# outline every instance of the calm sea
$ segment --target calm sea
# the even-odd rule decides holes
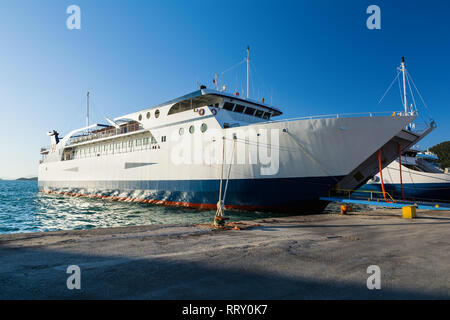
[[[205,211],[182,208],[173,208],[147,204],[114,202],[109,200],[73,197],[49,194],[38,193],[37,181],[0,181],[0,233],[17,233],[64,230],[83,229],[156,224],[176,224],[212,222],[216,211]],[[230,211],[226,214],[232,221],[253,219],[274,216],[274,214],[247,212],[234,212]]]

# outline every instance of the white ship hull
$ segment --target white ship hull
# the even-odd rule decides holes
[[[244,126],[223,129],[220,123],[220,112],[215,116],[208,107],[202,117],[192,111],[189,119],[181,118],[163,126],[143,123],[143,129],[120,139],[125,140],[143,137],[150,132],[159,143],[116,150],[107,138],[99,140],[99,152],[64,161],[45,161],[39,165],[39,190],[45,192],[53,192],[74,195],[84,195],[128,201],[134,201],[215,209],[219,196],[220,179],[229,180],[225,204],[227,208],[266,210],[306,209],[311,207],[322,208],[319,197],[325,195],[339,181],[372,155],[415,118],[411,116],[394,116],[306,119],[290,121],[255,123]],[[199,140],[201,151],[212,147],[219,151],[222,147],[222,138],[206,136],[208,132],[202,133],[199,127],[204,123],[209,129],[231,138],[225,140],[225,155],[235,158],[231,164],[205,163],[205,152],[198,156]],[[190,163],[174,163],[174,148],[180,148],[180,140],[175,139],[182,126],[187,133],[189,125],[194,125],[195,131],[192,137],[197,144],[191,148],[192,152]],[[261,152],[270,155],[278,154],[269,164],[251,163],[249,154],[256,151],[259,160]],[[257,136],[247,136],[250,130],[261,134]],[[137,113],[126,117],[138,118]],[[246,159],[244,163],[238,163],[239,159]],[[273,131],[279,138],[274,140]],[[163,135],[168,140],[161,142]],[[236,141],[230,137],[236,135]]]
[[[400,176],[400,163],[396,160],[382,170],[383,180],[386,192],[396,199],[402,199],[402,186],[403,188],[403,195],[405,199],[432,201],[450,201],[450,174],[442,172],[427,172],[414,170],[403,165],[401,167],[401,179]],[[380,175],[378,173],[374,179],[370,181],[360,189],[367,191],[377,191],[378,193],[382,191]],[[402,160],[403,164],[406,162]]]

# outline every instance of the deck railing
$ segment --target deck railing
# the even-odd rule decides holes
[[[119,128],[111,128],[97,132],[90,132],[81,136],[76,136],[71,138],[69,144],[70,145],[78,143],[110,137],[114,136],[128,133],[140,130],[143,127],[138,123],[133,123],[124,125]]]
[[[323,115],[319,115],[299,117],[284,119],[265,121],[268,123],[281,122],[285,122],[301,120],[323,119],[326,118],[336,118],[359,117],[364,117],[387,116],[399,116],[404,115],[404,112],[396,111],[386,111],[384,112],[374,112],[352,113],[331,114]]]

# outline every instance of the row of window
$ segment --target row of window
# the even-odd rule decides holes
[[[65,160],[69,160],[73,158],[81,158],[95,156],[103,154],[110,154],[128,152],[135,150],[149,149],[149,144],[152,145],[152,149],[159,148],[159,146],[153,146],[157,144],[157,140],[152,136],[151,137],[147,137],[105,144],[88,147],[79,147],[74,150],[71,157],[65,157]],[[199,130],[203,133],[207,131],[207,123],[202,123]],[[195,126],[191,125],[189,128],[189,133],[192,134],[195,132]],[[182,135],[184,134],[184,129],[182,126],[179,130],[179,134]],[[166,136],[161,136],[161,142],[166,142],[167,140]]]
[[[235,112],[269,120],[271,115],[271,112],[265,112],[262,110],[247,106],[247,107],[239,104],[235,104],[230,102],[224,102],[223,109]],[[190,105],[186,102],[181,102],[176,104],[169,110],[168,115],[177,113],[188,110],[192,108],[192,102]],[[159,118],[160,114],[159,108],[154,113],[154,118]],[[151,115],[150,111],[146,113],[146,119],[150,119]],[[138,120],[141,122],[143,118],[143,115],[139,113]],[[219,105],[218,103],[209,105],[210,106],[218,107]]]
[[[207,128],[207,124],[206,123],[202,123],[200,127],[200,131],[203,133],[206,132]],[[195,126],[193,125],[192,124],[189,128],[189,133],[192,134],[195,132]],[[180,127],[179,131],[179,135],[183,135],[184,133],[184,128],[182,127]]]
[[[160,114],[160,112],[158,108],[154,113],[154,117],[157,118],[159,118]],[[146,118],[149,119],[151,118],[151,113],[149,110],[146,114]],[[138,117],[139,121],[142,121],[143,117],[142,113],[141,115],[140,113]]]
[[[76,149],[72,152],[72,158],[81,158],[102,155],[107,154],[111,154],[129,152],[139,150],[152,149],[156,149],[158,148],[156,139],[153,137],[144,137],[146,138],[141,138],[130,140],[112,143],[100,145],[89,147],[80,147]],[[166,136],[163,136],[161,140],[162,142],[166,142]]]
[[[263,110],[257,109],[247,106],[248,107],[238,104],[231,103],[229,102],[225,102],[223,106],[223,109],[230,111],[236,112],[237,113],[241,113],[252,116],[256,116],[256,117],[265,119],[269,120],[272,113],[268,112],[264,112]]]

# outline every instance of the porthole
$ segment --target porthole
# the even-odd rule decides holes
[[[151,114],[150,112],[147,112],[146,117],[148,120],[150,118]]]
[[[183,135],[184,133],[184,129],[182,126],[179,130],[179,135]]]
[[[189,127],[189,131],[192,135],[195,131],[195,129],[194,125],[192,125]]]
[[[140,122],[141,120],[142,122],[142,114],[140,114],[138,118]]]
[[[159,109],[155,111],[155,118],[158,118],[160,114],[160,113]]]
[[[203,123],[201,126],[201,132],[203,133],[207,130],[207,126],[206,123]]]

